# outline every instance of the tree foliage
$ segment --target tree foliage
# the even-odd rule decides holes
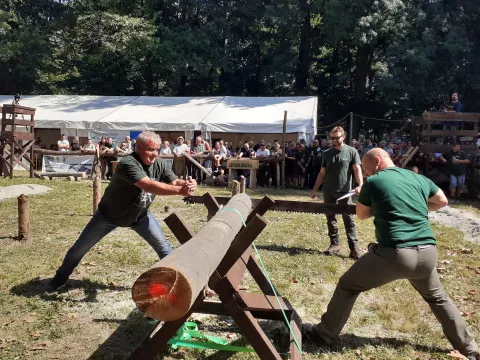
[[[322,122],[329,123],[351,111],[365,116],[393,118],[404,118],[444,105],[452,91],[459,91],[467,111],[478,111],[480,104],[480,8],[473,0],[175,0],[5,0],[0,4],[0,93],[183,96],[229,95],[254,96],[318,95]]]

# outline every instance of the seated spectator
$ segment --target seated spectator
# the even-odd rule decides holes
[[[459,200],[465,183],[465,177],[467,170],[466,165],[471,163],[464,151],[459,150],[461,145],[457,144],[452,147],[452,150],[440,156],[438,159],[444,163],[447,163],[450,171],[450,190],[451,202],[455,202]]]
[[[85,151],[95,151],[95,146],[92,141],[91,139],[88,139],[86,144],[84,146],[82,150]]]
[[[162,148],[160,150],[159,155],[172,155],[172,152],[169,145],[169,141],[164,141],[163,144]]]
[[[58,140],[57,142],[57,146],[59,151],[69,151],[70,147],[69,141],[67,140],[67,136],[64,134],[61,135],[61,140]]]
[[[82,148],[79,143],[79,139],[76,135],[74,138],[73,136],[72,144],[71,142],[70,149],[72,151],[78,151],[82,150]]]

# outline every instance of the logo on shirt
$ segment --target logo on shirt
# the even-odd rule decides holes
[[[155,195],[144,191],[143,189],[142,191],[137,198],[135,202],[136,205],[142,208],[148,208],[153,201],[155,197]],[[159,181],[154,178],[150,178],[150,180],[155,181]]]

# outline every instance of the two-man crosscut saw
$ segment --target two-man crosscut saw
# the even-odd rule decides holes
[[[356,205],[347,204],[324,203],[314,202],[307,202],[283,200],[274,200],[274,204],[269,209],[269,211],[296,212],[302,213],[325,214],[355,214]],[[184,198],[185,203],[204,203],[203,196],[189,196]],[[226,205],[231,198],[229,197],[215,197],[215,199],[219,205]],[[253,208],[257,206],[262,199],[251,199]]]

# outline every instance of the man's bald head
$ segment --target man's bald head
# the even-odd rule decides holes
[[[364,155],[362,162],[363,168],[365,172],[368,176],[373,175],[382,170],[386,168],[395,166],[388,153],[384,150],[380,148],[373,148]]]
[[[390,159],[390,155],[384,150],[380,148],[374,148],[370,150],[364,155],[364,158],[368,157],[370,159],[377,157],[384,159]]]

